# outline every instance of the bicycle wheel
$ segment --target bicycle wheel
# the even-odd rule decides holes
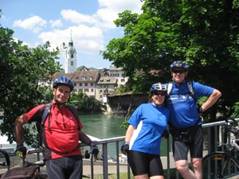
[[[202,161],[203,167],[203,179],[214,179],[212,178],[222,179],[224,174],[225,174],[224,171],[227,166],[228,161],[228,157],[226,153],[222,152],[215,152],[213,153],[208,155],[203,158],[203,163]]]

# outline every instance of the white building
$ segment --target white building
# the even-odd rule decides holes
[[[65,73],[71,73],[75,72],[77,65],[77,53],[75,48],[74,47],[73,41],[71,40],[68,44],[68,45],[66,48],[63,43],[63,48],[65,49],[65,53],[64,66]]]
[[[118,87],[126,85],[126,82],[127,84],[129,78],[125,75],[125,73],[122,68],[117,68],[113,66],[109,66],[111,67],[109,69],[105,69],[101,70],[101,76],[107,76],[113,79],[116,79],[117,84],[117,88]]]

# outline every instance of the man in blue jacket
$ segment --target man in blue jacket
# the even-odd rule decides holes
[[[199,112],[200,113],[204,112],[214,105],[217,102],[221,95],[221,92],[218,90],[209,86],[204,85],[198,82],[191,81],[187,81],[186,78],[188,74],[188,70],[189,66],[182,61],[174,61],[170,66],[172,78],[172,82],[168,84],[168,96],[167,105],[169,109],[170,113],[170,129],[173,139],[173,153],[175,161],[176,168],[185,179],[202,179],[202,162],[203,140],[203,134],[201,125],[202,123]],[[208,96],[207,100],[202,104],[200,108],[197,107],[197,99],[203,96]],[[187,159],[188,151],[190,151],[191,159],[193,170],[189,169]]]

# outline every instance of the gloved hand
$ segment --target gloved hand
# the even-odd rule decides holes
[[[86,150],[84,156],[87,160],[88,159],[90,158],[90,154],[88,150]]]
[[[99,152],[99,150],[97,146],[98,145],[92,144],[91,147],[91,154],[97,156]]]
[[[16,155],[22,158],[25,158],[27,150],[27,148],[22,144],[17,144],[16,151],[15,150]]]
[[[121,152],[126,155],[127,155],[127,153],[129,150],[129,144],[125,143],[121,146]]]

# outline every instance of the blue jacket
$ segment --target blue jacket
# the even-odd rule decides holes
[[[131,125],[136,129],[133,133],[133,136],[131,137],[130,144],[130,150],[132,150],[146,153],[159,155],[160,153],[160,148],[161,138],[164,131],[167,126],[168,121],[169,117],[169,113],[167,108],[163,106],[159,107],[151,103],[147,103],[145,104],[141,104],[134,112],[130,118],[128,122]]]
[[[187,82],[183,82],[185,83],[179,84],[173,83],[172,91],[171,91],[167,100],[167,105],[170,112],[170,123],[173,127],[178,128],[185,128],[201,124],[201,122],[197,107],[197,99],[200,97],[205,96],[209,96],[213,93],[214,88],[204,85],[201,84],[197,82],[192,82],[193,92],[194,90],[194,95],[192,96],[187,84]]]

